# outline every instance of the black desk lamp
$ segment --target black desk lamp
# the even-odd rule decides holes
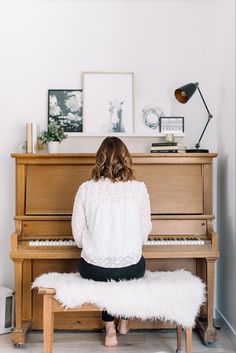
[[[197,148],[193,149],[187,149],[187,152],[196,153],[207,153],[210,151],[206,149],[200,149],[200,143],[202,138],[209,123],[213,116],[209,111],[205,101],[199,88],[199,83],[197,82],[195,83],[190,83],[183,86],[175,90],[175,96],[177,100],[181,103],[187,103],[194,93],[195,93],[196,89],[198,90],[206,109],[208,113],[208,119],[202,132],[198,141],[195,146]]]

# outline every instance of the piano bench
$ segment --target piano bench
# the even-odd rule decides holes
[[[146,271],[145,276],[137,280],[114,282],[97,282],[81,278],[79,274],[73,273],[52,273],[44,274],[35,279],[32,288],[38,288],[38,293],[43,295],[43,324],[44,346],[44,353],[52,353],[53,343],[54,312],[63,312],[100,311],[104,308],[114,316],[138,317],[144,320],[149,319],[169,320],[176,323],[177,329],[177,353],[181,353],[182,329],[185,328],[185,341],[186,353],[191,353],[192,349],[192,328],[194,325],[195,318],[204,300],[204,296],[205,286],[198,277],[194,276],[188,271],[181,270],[170,272],[152,272]]]

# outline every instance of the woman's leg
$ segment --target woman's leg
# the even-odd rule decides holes
[[[82,258],[81,257],[79,264],[79,272],[81,276],[82,277],[86,279],[92,279],[92,280],[105,282],[109,279],[106,274],[106,269],[104,268],[89,264]],[[115,327],[114,321],[114,317],[111,315],[106,311],[102,311],[102,319],[104,322],[106,331],[105,342],[105,346],[109,347],[113,347],[117,346],[116,328]]]
[[[120,274],[120,278],[121,276],[123,280],[124,279],[128,280],[140,278],[144,276],[146,267],[145,260],[142,256],[141,258],[137,264],[129,266],[124,270],[124,269],[120,269],[121,273]],[[124,317],[121,317],[119,320],[117,327],[118,330],[120,334],[127,334],[129,330],[128,321],[128,319]]]
[[[128,319],[120,318],[117,326],[117,329],[121,335],[122,333],[123,335],[128,333],[129,329],[128,323]]]
[[[109,347],[113,347],[117,346],[117,343],[116,330],[114,322],[114,320],[112,321],[105,321],[106,336],[105,337],[105,346]]]
[[[79,272],[83,278],[90,279],[97,281],[101,281],[105,282],[109,280],[113,280],[117,281],[122,280],[128,280],[140,278],[144,276],[146,266],[145,265],[145,261],[142,256],[138,263],[130,266],[119,268],[104,268],[87,263],[83,258],[80,259]],[[109,346],[109,347],[117,345],[117,340],[114,334],[115,327],[114,324],[114,319],[111,315],[104,311],[102,314],[106,329],[106,334],[105,345]],[[118,329],[121,334],[124,334],[128,332],[128,322],[129,321],[122,317],[118,325]]]

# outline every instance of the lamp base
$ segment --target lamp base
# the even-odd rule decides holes
[[[196,149],[187,149],[186,152],[189,153],[209,153],[209,150],[205,149],[198,149],[194,148]]]

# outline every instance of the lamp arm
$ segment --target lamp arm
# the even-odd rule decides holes
[[[199,139],[195,146],[197,150],[198,148],[199,150],[201,140],[209,123],[212,117],[211,113],[208,117],[208,119],[203,130]]]
[[[211,115],[211,118],[212,116],[211,113],[210,113],[206,103],[204,99],[202,94],[198,85],[198,83],[196,83],[197,87],[198,90],[203,102],[206,109],[208,113],[208,115]]]
[[[199,88],[198,83],[196,83],[197,87],[198,90],[203,102],[206,109],[208,113],[208,119],[202,132],[198,141],[195,146],[197,150],[198,148],[199,150],[201,140],[209,123],[213,116],[210,112],[205,101]]]

